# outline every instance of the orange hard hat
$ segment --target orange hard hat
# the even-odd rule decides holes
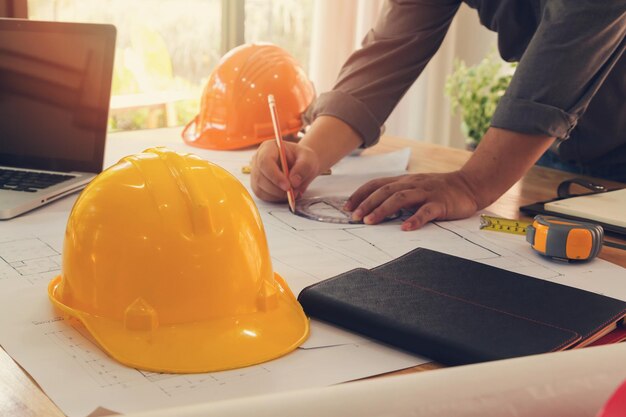
[[[274,95],[281,124],[279,128],[283,136],[298,132],[303,126],[301,116],[314,99],[315,92],[303,69],[291,55],[280,47],[270,44],[246,44],[233,49],[222,58],[211,75],[204,90],[199,113],[184,129],[182,133],[183,140],[191,145],[203,148],[223,150],[245,148],[275,137],[267,99],[268,94]]]
[[[125,158],[96,177],[80,195],[71,211],[64,240],[62,273],[50,282],[48,289],[51,302],[68,315],[81,321],[100,346],[112,357],[129,366],[152,371],[176,373],[208,372],[242,367],[273,359],[292,351],[308,337],[309,328],[308,319],[284,280],[273,270],[265,233],[257,207],[243,185],[224,169],[190,154],[182,154],[162,148],[155,148]]]

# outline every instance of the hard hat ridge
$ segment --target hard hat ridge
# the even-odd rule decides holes
[[[160,164],[164,174],[158,176],[160,182],[156,183],[151,178],[156,177],[140,163],[138,163],[139,156],[133,155],[122,159],[130,162],[141,174],[155,201],[157,208],[163,217],[168,217],[167,210],[171,205],[171,195],[172,189],[176,190],[180,198],[179,202],[182,206],[182,212],[188,216],[192,234],[205,233],[218,233],[219,231],[214,229],[216,223],[211,221],[211,208],[216,202],[211,200],[219,201],[223,199],[223,193],[218,181],[210,196],[204,191],[205,185],[199,181],[197,176],[193,174],[193,166],[189,163],[193,158],[203,164],[202,160],[197,156],[189,154],[183,155],[164,148],[151,148],[144,151],[144,154],[153,154],[159,157],[153,159],[156,164]],[[171,183],[171,189],[164,190],[162,181],[167,178]],[[157,167],[149,167],[154,170]]]

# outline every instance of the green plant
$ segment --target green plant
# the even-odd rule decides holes
[[[455,60],[453,73],[446,79],[445,92],[450,98],[453,114],[460,110],[462,120],[461,129],[466,138],[466,144],[470,147],[474,147],[478,144],[490,125],[491,120],[500,99],[506,90],[511,80],[515,65],[502,61],[495,53],[491,53],[477,65],[468,67],[463,61]]]

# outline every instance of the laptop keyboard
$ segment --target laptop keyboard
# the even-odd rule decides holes
[[[34,192],[76,177],[70,175],[54,174],[38,172],[24,171],[0,168],[0,189],[29,192]]]

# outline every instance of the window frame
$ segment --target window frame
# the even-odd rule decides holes
[[[221,32],[222,36],[221,47],[221,51],[222,55],[235,47],[245,43],[245,0],[221,0],[222,16],[222,25]],[[28,19],[28,0],[0,0],[0,17],[18,18]]]
[[[0,0],[0,17],[17,18],[28,18],[27,5],[27,0]]]
[[[223,55],[235,47],[236,47],[245,43],[245,0],[221,0],[222,16],[221,35],[222,33],[221,54]]]
[[[245,44],[246,24],[246,6],[247,0],[220,0],[221,12],[221,29],[220,31],[221,41],[219,45],[219,53],[223,56],[234,48],[239,46]],[[176,112],[173,105],[175,101],[160,101],[156,103],[154,97],[152,99],[142,104],[133,106],[134,109],[145,108],[149,113],[148,118],[152,120],[152,124],[158,124],[156,114],[164,114],[166,126],[175,125],[176,116]],[[0,17],[17,18],[29,19],[28,6],[28,0],[0,0]],[[121,112],[131,107],[123,104],[127,102],[120,102],[112,106],[110,113]],[[131,100],[137,101],[137,97],[125,97],[125,99]],[[157,127],[155,126],[146,126],[142,128]]]

